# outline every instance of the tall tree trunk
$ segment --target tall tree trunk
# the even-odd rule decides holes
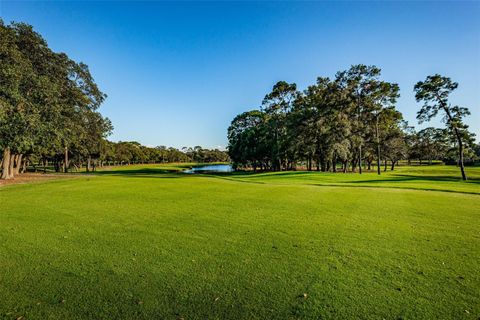
[[[362,147],[360,142],[359,149],[359,157],[358,161],[359,165],[358,168],[359,166],[359,174],[362,174]]]
[[[16,155],[15,154],[11,154],[10,159],[9,167],[8,171],[9,177],[8,179],[12,179],[14,178],[15,162]]]
[[[458,141],[459,159],[459,163],[461,170],[462,178],[465,182],[467,179],[467,177],[465,172],[464,163],[463,145],[462,141],[458,128],[455,127],[455,133]]]
[[[17,154],[15,157],[15,166],[13,172],[14,175],[18,175],[20,172],[20,168],[21,170],[22,164],[23,154]]]
[[[387,160],[385,157],[384,162],[384,171],[387,171]]]
[[[27,169],[29,162],[28,158],[24,158],[22,165],[21,172],[22,174],[26,172],[27,170]]]
[[[362,143],[361,139],[359,144],[358,151],[359,160],[358,158],[359,171],[359,174],[362,174]],[[357,115],[357,119],[360,123],[361,109],[360,96],[357,94]]]
[[[376,135],[377,153],[377,174],[379,175],[381,174],[380,167],[381,164],[379,163],[381,162],[380,158],[381,156],[380,151],[380,147],[379,130],[379,124],[378,126],[379,118],[377,114],[376,121]],[[385,164],[386,166],[386,162],[385,160]]]
[[[272,161],[273,171],[277,171],[281,170],[280,167],[280,161],[278,135],[278,125],[277,121],[278,121],[275,117],[275,126],[274,139],[275,139],[273,152]]]
[[[395,167],[395,162],[397,161],[393,160],[390,162],[392,162],[391,165],[391,171],[393,171]]]
[[[462,178],[464,181],[468,179],[467,178],[465,171],[464,165],[463,144],[460,133],[457,127],[455,125],[454,129],[455,135],[457,139],[458,143],[459,157],[459,163],[461,170]],[[441,102],[442,107],[446,113],[450,124],[454,123],[454,120],[446,104]]]
[[[11,179],[9,172],[10,166],[11,155],[10,148],[6,147],[3,151],[2,171],[1,174],[0,179],[5,179],[3,180],[10,179]]]
[[[326,165],[325,156],[324,158],[323,153],[320,159],[319,158],[320,162],[321,168],[320,168],[322,172],[325,172],[326,170]]]
[[[68,172],[69,164],[68,152],[68,148],[69,147],[65,146],[64,151],[64,173],[67,173]]]

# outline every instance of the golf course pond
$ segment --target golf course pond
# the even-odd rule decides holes
[[[214,164],[210,165],[204,165],[191,168],[183,171],[185,173],[191,174],[196,173],[225,173],[232,172],[233,170],[232,165],[228,164]]]

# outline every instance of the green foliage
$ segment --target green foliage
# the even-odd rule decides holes
[[[421,109],[417,114],[417,117],[420,123],[427,121],[436,116],[443,107],[448,105],[448,99],[451,93],[458,87],[458,83],[452,81],[450,78],[435,74],[435,75],[427,77],[425,81],[417,83],[414,87],[416,100],[424,103]],[[445,115],[444,121],[448,121],[447,113]]]
[[[97,110],[106,97],[98,88],[86,65],[69,59],[66,54],[53,52],[48,46],[47,42],[27,24],[17,22],[6,26],[0,19],[0,79],[0,148],[11,150],[12,156],[27,155],[23,158],[26,162],[29,158],[54,159],[58,168],[61,161],[68,167],[68,150],[73,157],[85,158],[98,153],[100,145],[113,128],[110,121],[102,116]],[[3,172],[10,170],[3,165]],[[10,177],[13,175],[10,171],[5,177]]]
[[[471,113],[467,108],[456,106],[452,106],[449,101],[450,94],[458,87],[458,83],[454,82],[449,78],[437,74],[427,77],[425,81],[417,83],[414,87],[417,102],[423,102],[423,106],[417,114],[417,118],[420,123],[430,120],[441,112],[443,116],[442,120],[446,123],[448,131],[451,133],[451,137],[455,140],[458,150],[458,162],[459,162],[463,180],[467,179],[464,169],[464,157],[465,149],[467,149],[467,153],[474,153],[470,150],[473,146],[474,140],[474,134],[468,131],[468,126],[463,122],[463,118]]]
[[[98,154],[101,164],[114,165],[119,165],[143,163],[163,163],[186,162],[213,163],[211,162],[229,162],[229,158],[227,152],[216,149],[206,149],[199,146],[192,148],[183,148],[183,151],[172,147],[158,146],[153,148],[144,146],[135,141],[126,142],[122,141],[116,143],[114,142],[105,141],[101,146]]]
[[[345,172],[349,161],[354,169],[359,160],[369,157],[369,153],[379,157],[376,147],[381,143],[385,157],[398,161],[398,155],[403,153],[402,132],[398,129],[401,124],[402,116],[400,112],[396,111],[394,105],[399,95],[398,85],[380,80],[380,69],[374,66],[356,65],[345,71],[339,72],[334,80],[319,77],[316,84],[310,86],[302,93],[298,92],[296,85],[281,81],[274,86],[271,93],[267,94],[262,104],[262,110],[243,113],[233,120],[229,129],[229,155],[237,166],[259,168],[276,171],[294,169],[299,164],[306,163],[310,170],[314,161],[321,171],[336,170],[337,163],[341,163]],[[366,151],[360,153],[362,145]]]

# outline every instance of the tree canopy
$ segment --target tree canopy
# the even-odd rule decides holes
[[[5,24],[0,19],[0,149],[2,149],[2,179],[11,179],[21,170],[29,156],[34,154],[42,158],[61,158],[64,172],[68,170],[70,153],[75,152],[76,156],[87,157],[97,153],[101,145],[112,129],[111,122],[99,113],[98,109],[106,97],[97,86],[86,64],[73,61],[66,54],[53,52],[44,39],[27,24],[19,23]]]
[[[465,144],[473,144],[473,135],[468,131],[468,127],[463,120],[465,116],[470,115],[468,108],[450,104],[449,99],[450,94],[458,87],[458,83],[452,81],[450,78],[437,74],[427,77],[425,81],[418,82],[414,87],[416,100],[424,103],[416,115],[420,123],[429,121],[440,113],[442,114],[442,121],[446,124],[448,132],[451,132],[451,136],[454,138],[458,148],[458,162],[460,167],[463,181],[467,179],[464,167],[464,154]]]
[[[375,66],[355,65],[347,70],[337,72],[334,79],[319,77],[315,84],[309,86],[302,92],[298,91],[296,84],[280,81],[273,86],[272,91],[265,96],[260,109],[242,113],[234,118],[228,130],[229,154],[236,167],[245,167],[264,170],[291,170],[301,166],[309,171],[316,165],[316,170],[327,171],[350,171],[362,173],[362,168],[371,169],[372,164],[376,163],[377,174],[381,174],[381,163],[387,170],[387,160],[393,169],[400,159],[413,160],[451,159],[453,145],[465,141],[471,159],[475,158],[473,150],[473,137],[462,120],[468,113],[467,109],[448,105],[448,94],[458,86],[449,79],[437,75],[427,78],[426,82],[417,84],[415,88],[417,100],[426,102],[418,116],[420,120],[428,120],[443,110],[448,129],[428,128],[417,132],[404,121],[401,112],[395,109],[400,90],[397,84],[381,80],[381,69]],[[462,152],[457,157],[462,164]]]

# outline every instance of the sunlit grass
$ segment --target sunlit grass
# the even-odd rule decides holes
[[[480,313],[480,224],[479,168],[467,168],[471,182],[461,182],[456,167],[405,167],[378,177],[373,173],[359,174],[288,172],[258,174],[240,173],[228,175],[191,175],[175,172],[185,165],[141,165],[118,168],[76,179],[1,187],[0,195],[0,319],[111,319],[311,319],[324,318],[347,319],[396,319],[400,318],[441,319],[476,319]]]

